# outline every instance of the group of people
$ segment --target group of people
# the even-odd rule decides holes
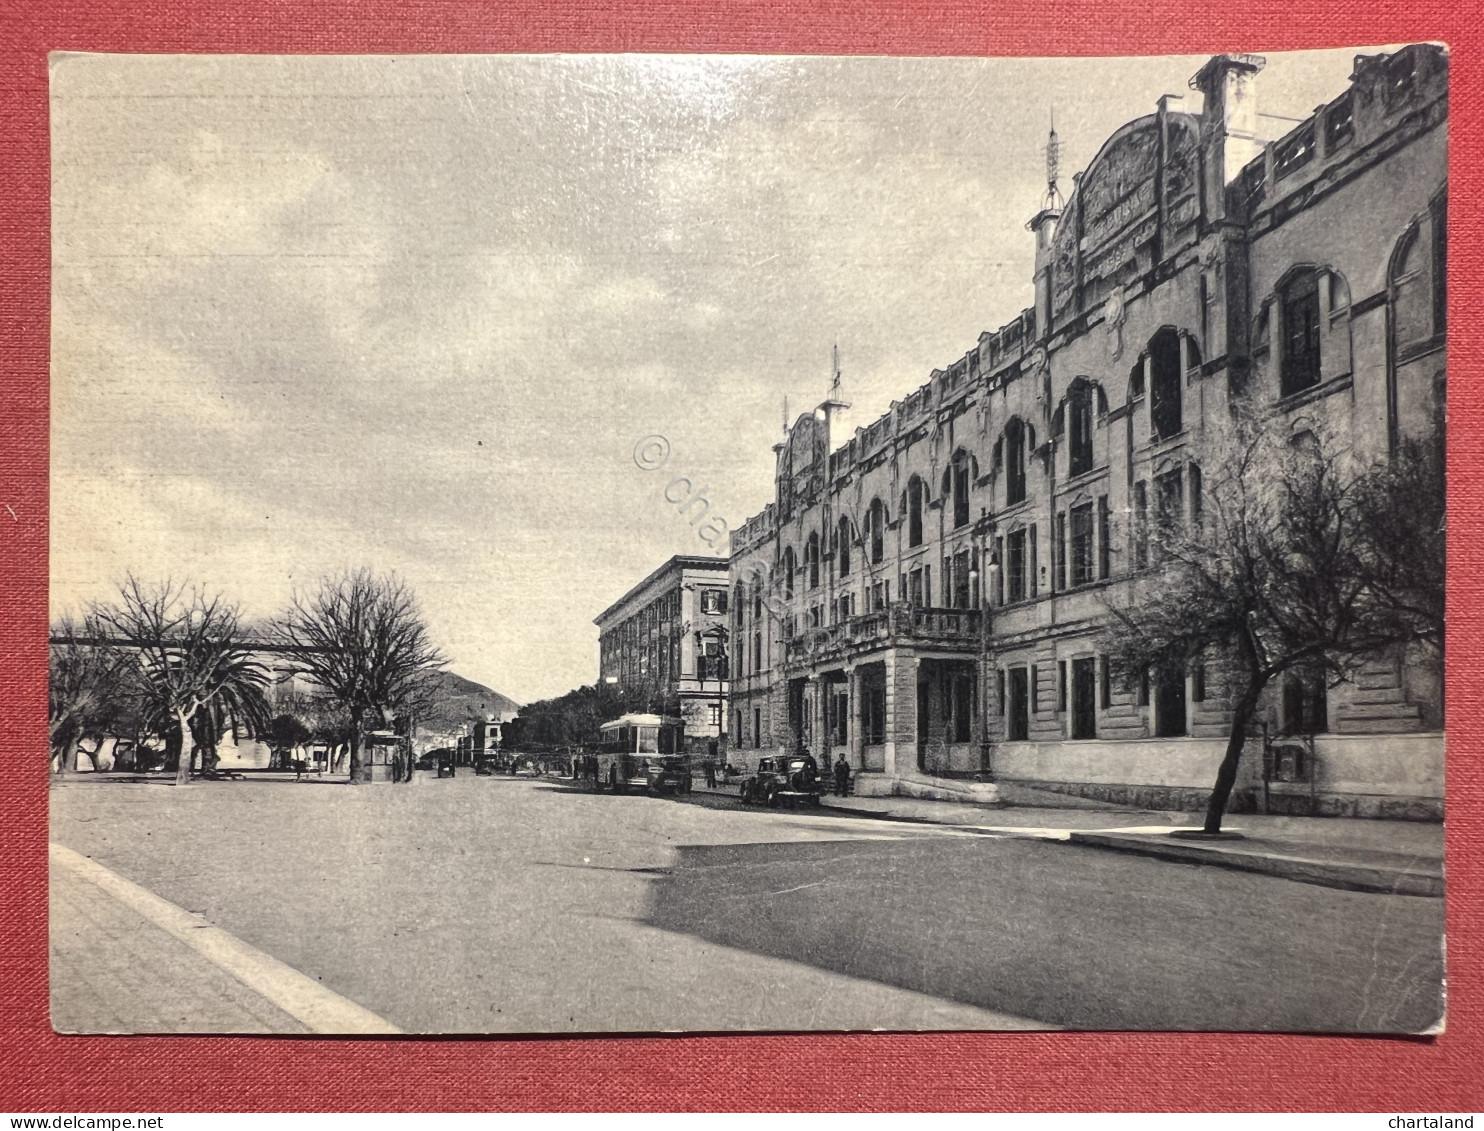
[[[833,795],[839,797],[849,796],[851,776],[851,770],[844,754],[840,752],[832,767],[826,757],[824,769],[831,773],[833,780]],[[804,755],[812,762],[812,755]]]

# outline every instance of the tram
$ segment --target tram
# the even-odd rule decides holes
[[[635,788],[657,793],[665,792],[686,793],[691,789],[691,769],[689,756],[684,752],[684,728],[682,719],[650,714],[628,714],[602,725],[597,752],[588,759],[588,774],[599,788],[606,787],[618,794]]]

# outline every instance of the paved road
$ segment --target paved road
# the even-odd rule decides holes
[[[898,824],[827,813],[743,809],[729,798],[663,799],[585,794],[541,780],[463,777],[371,788],[284,782],[211,783],[185,787],[83,783],[53,790],[53,837],[410,1032],[481,1032],[923,1028],[1140,1027],[1421,1030],[1437,1019],[1442,901],[1333,891],[1266,877],[1172,864],[1052,842],[982,837],[960,829]],[[172,951],[120,961],[119,939],[147,940],[148,933],[75,887],[53,902],[53,1016],[63,1029],[172,1031],[243,1027],[292,1030],[291,1021],[234,998],[209,1025],[183,1021],[179,998],[152,1004],[148,968],[190,964]],[[116,952],[106,978],[97,976],[95,952]]]

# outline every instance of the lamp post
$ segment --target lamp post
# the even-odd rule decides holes
[[[980,656],[986,658],[990,653],[990,643],[992,639],[992,621],[993,595],[997,586],[1000,568],[999,560],[985,550],[981,550],[981,560],[986,562],[984,574],[986,582],[980,593]],[[981,696],[980,781],[989,781],[991,774],[991,746],[988,735],[990,713],[988,668],[986,664]]]

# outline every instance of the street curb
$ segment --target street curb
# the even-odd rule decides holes
[[[1178,862],[1209,865],[1264,874],[1295,881],[1346,890],[1427,897],[1443,897],[1445,879],[1441,873],[1376,865],[1315,860],[1299,857],[1172,841],[1168,839],[1094,832],[1072,831],[1067,842]]]

